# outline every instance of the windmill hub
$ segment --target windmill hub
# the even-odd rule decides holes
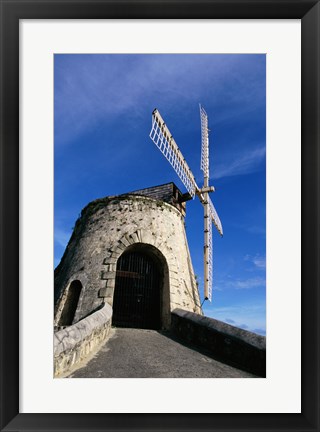
[[[207,186],[209,187],[204,187],[201,189],[200,190],[201,193],[206,193],[215,192],[215,190],[214,186]]]

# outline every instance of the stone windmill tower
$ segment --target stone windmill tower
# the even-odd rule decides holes
[[[202,314],[198,289],[192,265],[184,226],[185,208],[185,201],[197,196],[204,208],[204,298],[211,301],[213,264],[212,253],[212,224],[216,227],[219,233],[223,234],[222,225],[209,195],[215,188],[209,185],[209,137],[208,118],[204,109],[200,106],[202,147],[201,152],[201,168],[204,174],[204,183],[202,189],[197,185],[194,176],[157,109],[153,110],[150,137],[175,170],[189,193],[184,194],[172,183],[141,190],[118,196],[111,196],[91,202],[82,211],[60,264],[55,270],[55,326],[60,327],[69,326],[90,315],[107,302],[112,308],[112,323],[119,326],[164,329],[170,328],[171,310],[178,308]]]
[[[85,207],[75,225],[73,233],[60,263],[55,272],[55,326],[61,327],[73,324],[93,313],[105,303],[109,303],[113,309],[112,323],[118,326],[163,329],[170,328],[171,311],[176,308],[180,308],[201,314],[201,309],[198,289],[192,265],[184,226],[185,210],[185,201],[190,198],[188,194],[183,195],[173,183],[136,191],[118,196],[111,196],[93,201]]]

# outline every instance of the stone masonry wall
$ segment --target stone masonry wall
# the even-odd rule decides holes
[[[73,233],[61,262],[55,272],[55,298],[56,302],[55,323],[59,320],[69,286],[73,280],[79,280],[83,286],[74,320],[75,323],[90,313],[101,304],[102,299],[112,305],[115,282],[117,261],[121,254],[129,247],[136,244],[144,244],[154,248],[167,264],[167,273],[168,284],[163,288],[168,290],[170,298],[170,311],[176,308],[180,308],[193,312],[201,313],[199,294],[194,274],[186,238],[184,224],[184,218],[180,211],[171,205],[148,197],[133,195],[123,195],[115,197],[109,197],[91,202],[82,212],[81,216],[76,223]],[[168,327],[168,320],[163,327]]]
[[[241,329],[211,318],[176,308],[178,309],[172,311],[171,330],[179,337],[187,342],[204,349],[220,360],[224,362],[248,371],[261,377],[266,377],[266,337]]]
[[[111,325],[112,309],[110,305],[104,304],[99,310],[77,323],[64,329],[59,331],[54,334],[54,376],[58,376],[68,371],[77,364],[87,358],[89,354],[95,353],[101,346],[108,336]]]

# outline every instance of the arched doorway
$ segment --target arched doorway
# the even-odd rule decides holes
[[[68,326],[72,324],[74,319],[79,300],[80,294],[82,289],[82,285],[79,280],[75,280],[70,283],[67,295],[59,321],[59,326]]]
[[[113,319],[112,324],[121,327],[127,327],[157,329],[161,328],[161,305],[163,278],[163,271],[160,260],[147,248],[136,246],[125,251],[118,260],[113,301]]]

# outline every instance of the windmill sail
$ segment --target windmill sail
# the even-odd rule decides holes
[[[196,190],[199,190],[192,173],[182,154],[160,114],[156,108],[152,114],[152,128],[149,136],[166,158],[175,170],[184,185],[188,191],[191,197],[195,197]]]
[[[201,150],[201,162],[200,166],[203,172],[204,172],[204,176],[209,178],[209,138],[208,119],[207,115],[205,111],[201,105],[199,104],[200,109],[201,129],[201,139],[202,143]]]
[[[200,199],[204,207],[204,245],[205,243],[204,252],[204,292],[205,298],[211,301],[212,297],[213,261],[212,222],[222,236],[223,232],[221,222],[212,202],[209,196],[209,191],[214,190],[214,188],[209,187],[209,136],[208,117],[206,112],[203,107],[199,103],[201,124],[201,162],[200,166],[204,174],[204,181],[203,188],[200,192]]]
[[[222,225],[220,219],[212,202],[209,196],[208,195],[209,210],[210,216],[212,221],[216,227],[221,236],[222,234],[223,236],[223,230]]]
[[[209,152],[209,139],[208,118],[206,112],[199,103],[201,124],[201,162],[200,166],[204,173],[204,178],[203,189],[201,193],[203,199],[201,201],[204,207],[204,297],[211,301],[212,293],[212,230],[211,215],[209,203]]]
[[[210,302],[211,302],[212,298],[212,294],[213,276],[213,251],[212,230],[212,223],[209,223],[208,232],[208,259],[207,263],[208,269],[208,288],[207,286],[208,292],[207,297]]]
[[[208,193],[214,191],[214,187],[209,186],[209,139],[208,116],[200,104],[201,132],[201,168],[204,174],[204,182],[202,190],[199,188],[191,171],[165,123],[157,109],[152,112],[152,128],[149,136],[173,167],[184,185],[188,191],[191,197],[198,196],[204,208],[204,297],[211,301],[212,297],[213,257],[212,222],[222,236],[223,231],[221,222]]]

